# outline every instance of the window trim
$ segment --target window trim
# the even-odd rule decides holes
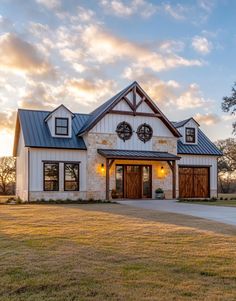
[[[185,142],[188,143],[196,143],[196,128],[192,127],[186,127],[185,130]],[[189,141],[188,142],[187,137],[191,135],[187,135],[187,130],[193,130],[194,132],[193,137],[193,141]]]
[[[65,191],[73,192],[74,191],[80,191],[80,162],[64,162],[64,192]],[[66,181],[66,164],[71,164],[78,165],[78,179],[77,184],[78,189],[74,190],[69,190],[65,188],[66,186],[65,184],[67,184],[65,183],[69,181]],[[74,180],[73,182],[75,182]]]
[[[59,180],[60,169],[59,162],[51,161],[46,161],[48,162],[43,162],[43,191],[49,192],[52,191],[59,191],[60,179]],[[48,190],[45,189],[45,165],[47,164],[56,164],[58,168],[57,169],[57,177],[58,185],[58,189]],[[48,179],[47,181],[49,181]]]
[[[61,117],[55,117],[55,135],[62,136],[68,136],[69,134],[69,118]],[[66,120],[67,122],[67,126],[58,126],[57,124],[57,120]],[[67,130],[65,134],[59,133],[57,131],[58,128],[66,128]]]

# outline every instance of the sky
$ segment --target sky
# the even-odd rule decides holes
[[[76,0],[0,0],[0,156],[12,154],[14,131],[17,108],[52,110],[62,103],[75,113],[89,113],[120,90],[136,80],[156,103],[169,120],[178,121],[192,116],[199,122],[203,131],[214,141],[232,136],[232,125],[236,117],[221,111],[222,96],[230,95],[232,86],[236,79],[235,51],[236,47],[236,0],[156,1],[152,0]]]

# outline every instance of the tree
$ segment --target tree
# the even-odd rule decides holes
[[[223,156],[218,159],[218,174],[220,187],[222,192],[225,193],[229,193],[231,188],[236,181],[236,139],[232,138],[227,138],[229,139],[222,140],[218,140],[216,143],[217,147],[223,152]]]
[[[229,112],[234,115],[235,115],[236,111],[236,81],[233,86],[231,91],[232,93],[230,97],[225,96],[224,98],[223,96],[222,109],[225,112]],[[233,124],[233,132],[236,136],[236,120]]]
[[[3,157],[1,158],[0,159],[0,194],[6,195],[14,193],[14,189],[16,178],[16,161],[14,157]]]

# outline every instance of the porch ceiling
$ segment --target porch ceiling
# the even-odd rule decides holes
[[[126,150],[108,149],[98,149],[97,152],[104,157],[108,159],[116,159],[131,160],[129,159],[138,160],[142,160],[161,161],[172,161],[179,160],[181,157],[171,154],[167,152],[147,151]]]

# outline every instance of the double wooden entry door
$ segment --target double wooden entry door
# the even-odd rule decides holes
[[[133,165],[134,166],[126,166],[126,198],[136,199],[142,197],[142,193],[141,180],[142,176],[141,171],[141,166],[137,166]]]
[[[116,165],[116,189],[118,193],[119,197],[131,199],[151,198],[152,192],[151,194],[152,187],[151,182],[152,178],[151,173],[151,166],[147,165]]]

